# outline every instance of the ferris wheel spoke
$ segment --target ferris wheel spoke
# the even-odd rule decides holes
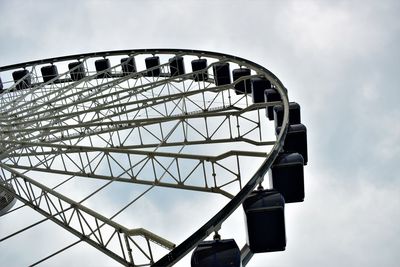
[[[111,105],[108,103],[100,103],[91,101],[89,107],[85,109],[83,106],[71,105],[72,108],[81,111],[77,111],[59,108],[52,103],[47,106],[52,106],[53,111],[48,115],[52,117],[45,116],[41,116],[37,118],[30,118],[26,121],[20,120],[15,122],[14,126],[23,125],[32,125],[44,121],[48,118],[54,124],[70,119],[83,114],[82,107],[83,107],[86,113],[95,113],[98,117],[95,121],[103,120],[113,116],[125,115],[140,110],[165,105],[170,102],[177,100],[209,91],[223,90],[227,90],[226,86],[219,88],[207,88],[177,94],[173,94],[168,97],[164,96],[153,99],[149,105],[147,98],[142,99],[138,99],[135,101],[126,101],[122,102],[120,98],[118,103]],[[103,113],[100,117],[101,111],[112,112],[111,116]],[[171,115],[170,113],[165,115]]]
[[[174,115],[168,114],[164,114],[158,111],[159,116],[155,117],[137,118],[138,113],[141,109],[137,109],[136,116],[129,120],[123,119],[119,116],[114,119],[109,116],[105,122],[106,118],[99,120],[92,117],[86,118],[87,113],[80,113],[85,117],[79,118],[72,118],[67,122],[57,124],[59,125],[42,126],[39,122],[30,128],[19,129],[6,128],[0,132],[3,134],[9,134],[37,132],[38,131],[52,134],[66,130],[77,130],[80,132],[93,128],[97,129],[101,127],[110,128],[116,130],[127,128],[134,126],[142,127],[150,125],[176,121],[187,121],[192,119],[205,118],[228,117],[239,117],[246,118],[242,115],[247,112],[266,108],[270,104],[254,104],[244,108],[240,108],[232,106],[216,108],[211,109],[206,112],[195,111],[175,114]]]
[[[147,127],[154,127],[154,125],[159,125],[159,133],[160,137],[152,136],[165,146],[171,141],[164,140],[163,129],[173,122],[180,123],[180,128],[186,133],[181,137],[182,142],[191,143],[192,139],[188,134],[188,129],[190,134],[205,141],[217,139],[212,136],[219,131],[222,126],[224,130],[230,131],[231,141],[240,141],[240,137],[246,139],[246,135],[256,130],[260,125],[260,118],[256,121],[246,118],[246,113],[251,110],[256,111],[269,105],[263,104],[253,104],[247,108],[234,111],[228,111],[236,108],[232,107],[223,109],[215,109],[205,113],[193,112],[187,114],[157,118],[121,120],[97,123],[90,122],[84,123],[77,121],[78,125],[68,124],[60,126],[46,127],[41,127],[38,125],[32,129],[12,130],[4,130],[0,133],[5,137],[1,138],[5,141],[9,135],[8,139],[13,140],[15,135],[24,136],[23,140],[35,140],[39,139],[48,142],[62,142],[79,138],[91,136],[97,136],[101,138],[101,134],[112,133],[117,133],[118,137],[118,143],[112,146],[120,146],[135,145],[126,143],[128,138],[139,132],[139,140],[141,144],[148,145],[140,136],[140,131],[143,130],[154,136],[154,128],[151,132]],[[251,128],[242,128],[239,130],[238,126],[241,120],[246,120],[252,124]],[[219,125],[211,132],[209,132],[210,124]],[[199,124],[199,118],[204,118],[204,121]],[[109,141],[114,138],[110,134]],[[238,133],[234,132],[237,127]],[[121,134],[126,137],[121,138]],[[256,143],[258,141],[253,139]]]
[[[88,147],[58,145],[52,144],[40,144],[32,143],[29,149],[25,148],[10,155],[5,164],[10,167],[41,172],[50,172],[59,174],[102,179],[142,184],[149,184],[159,186],[220,193],[227,195],[223,187],[234,182],[240,182],[240,162],[242,157],[256,157],[265,158],[266,154],[261,152],[245,151],[230,151],[216,156],[188,154],[138,150],[129,150],[118,148]],[[148,177],[150,171],[152,179]],[[102,168],[98,168],[101,164]]]
[[[87,109],[86,112],[98,112],[102,110],[112,111],[113,108],[117,108],[116,112],[116,115],[120,115],[123,113],[127,114],[127,110],[123,111],[117,109],[129,105],[131,106],[136,105],[138,106],[132,110],[138,110],[142,108],[143,104],[146,104],[146,108],[162,104],[165,104],[165,101],[172,101],[175,99],[179,99],[186,96],[182,95],[176,94],[166,98],[165,96],[161,97],[152,100],[152,104],[148,105],[147,102],[148,100],[146,98],[135,101],[134,102],[130,101],[124,103],[119,100],[117,101],[121,102],[116,106],[111,106],[107,103],[89,102],[91,103],[90,107],[92,107],[94,103],[97,105],[97,109]],[[46,106],[53,108],[53,112],[50,113],[52,121],[56,121],[66,115],[57,116],[56,112],[61,112],[68,115],[65,119],[71,118],[74,115],[78,115],[82,114],[82,110],[71,115],[71,111],[73,114],[73,110],[63,111],[66,108],[61,109],[53,104],[54,103],[50,103]],[[46,118],[46,116],[40,116],[38,119],[30,118],[28,122],[31,124],[39,122]],[[16,125],[22,124],[26,124],[26,122],[20,122],[16,121]],[[199,92],[190,92],[190,95],[196,94]],[[72,107],[78,107],[75,103]],[[79,108],[82,109],[82,106],[79,106]]]
[[[33,208],[44,216],[75,235],[82,240],[102,251],[119,262],[125,265],[134,264],[132,254],[132,249],[136,248],[136,253],[141,253],[145,259],[147,259],[149,265],[153,262],[151,248],[146,241],[151,241],[157,245],[167,249],[172,249],[174,245],[170,242],[145,229],[130,230],[72,200],[41,184],[27,176],[11,168],[4,164],[0,163],[0,167],[8,173],[8,177],[2,177],[10,182],[18,193],[13,193],[17,198],[25,204]],[[143,240],[138,240],[138,238],[143,238],[146,244],[146,246],[142,246]],[[43,197],[38,201],[35,200],[38,195]],[[5,186],[3,189],[8,190]],[[118,247],[114,247],[117,243]]]
[[[65,185],[67,183],[76,177],[75,175],[70,175],[70,176],[60,182],[51,188],[53,190],[55,190],[61,186]],[[18,207],[8,211],[7,212],[3,214],[3,216],[7,214],[11,213],[17,210],[26,206],[26,204],[23,204]],[[90,160],[85,166],[86,167],[90,165],[95,159],[102,155],[99,153]],[[35,164],[35,167],[39,166],[39,165],[44,162],[39,159],[38,161],[39,162]],[[47,162],[49,160],[51,160],[56,156],[54,155],[50,156],[52,157],[47,158]],[[25,174],[31,171],[32,170],[27,169],[23,174]],[[38,200],[41,196],[37,197],[36,197],[35,201]],[[6,160],[5,162],[7,162]]]

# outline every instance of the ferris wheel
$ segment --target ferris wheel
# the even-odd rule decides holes
[[[36,266],[81,242],[97,249],[123,266],[172,266],[192,251],[191,266],[245,266],[255,253],[286,250],[284,204],[304,201],[304,181],[303,168],[308,162],[306,128],[301,122],[299,105],[288,100],[287,90],[276,76],[264,67],[243,58],[214,52],[177,49],[144,49],[100,52],[53,58],[0,67],[0,221],[26,206],[40,214],[42,219],[22,228],[6,233],[0,230],[0,243],[7,242],[22,232],[34,229],[41,223],[51,221],[78,238],[74,241],[40,259],[33,259],[29,266]],[[194,225],[198,228],[179,240],[167,232],[161,221],[152,225],[150,219],[140,226],[141,217],[152,217],[151,211],[133,216],[135,210],[150,199],[162,209],[170,209],[175,202],[171,198],[182,193],[186,196],[200,196],[214,200],[204,203],[204,209],[213,211],[199,226],[188,218],[178,220],[181,227]],[[243,207],[246,225],[247,243],[238,245],[231,237],[219,235],[226,221],[239,206]],[[106,204],[114,209],[102,209]],[[215,195],[221,201],[214,203]],[[270,179],[264,179],[268,171]],[[113,201],[120,203],[114,208]]]

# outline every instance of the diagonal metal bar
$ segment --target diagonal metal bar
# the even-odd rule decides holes
[[[61,206],[58,214],[74,208],[77,219],[81,218],[78,216],[85,216],[86,219],[90,218],[101,221],[103,225],[108,227],[108,229],[113,229],[112,231],[117,232],[126,236],[130,236],[129,229],[126,228],[82,205],[45,186],[23,174],[18,172],[12,168],[0,162],[0,167],[10,173],[8,181],[12,183],[14,187],[18,189],[21,188],[21,180],[30,185],[42,194],[46,194],[50,199],[50,196],[56,200],[65,203],[64,211]],[[112,247],[107,247],[96,239],[90,238],[91,235],[84,234],[83,227],[80,231],[79,228],[73,227],[72,220],[67,224],[62,220],[52,214],[50,208],[46,205],[38,205],[29,197],[30,193],[25,190],[25,194],[14,194],[18,199],[28,206],[29,206],[78,237],[98,249],[105,253],[117,261],[126,266],[133,266],[131,262],[129,262],[119,253],[113,251]],[[170,247],[171,243],[163,243],[164,239],[156,239],[155,240],[158,244],[162,244],[166,247]],[[104,230],[94,226],[93,232],[99,231],[99,232]],[[126,254],[128,250],[127,248],[124,244],[121,248]],[[146,235],[146,238],[158,237],[155,235],[150,237]],[[0,185],[3,189],[12,192],[6,188]],[[18,190],[16,191],[20,192],[22,191]]]

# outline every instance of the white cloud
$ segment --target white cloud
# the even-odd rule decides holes
[[[399,234],[399,182],[397,164],[399,157],[400,130],[399,126],[398,85],[399,54],[398,49],[400,25],[398,18],[399,4],[395,1],[342,1],[331,3],[316,1],[288,1],[280,3],[269,1],[249,1],[245,4],[238,1],[202,2],[188,1],[142,1],[78,1],[63,2],[41,1],[13,1],[0,3],[0,33],[3,40],[0,44],[0,66],[34,59],[93,51],[136,48],[161,47],[195,48],[229,53],[252,60],[271,69],[289,89],[290,99],[299,102],[302,107],[302,118],[308,129],[310,162],[306,169],[306,199],[304,203],[287,206],[288,247],[286,252],[256,255],[248,266],[339,266],[397,266],[399,243],[396,238]],[[112,263],[95,250],[83,244],[55,258],[42,266],[70,266],[70,259],[85,260],[85,264],[107,265]],[[26,242],[24,249],[7,250],[7,255],[16,257],[24,263],[29,261],[30,253],[21,253],[36,245],[41,236],[35,233],[18,242]],[[155,226],[164,231],[168,227],[161,218],[167,211],[158,209],[155,202],[148,202],[142,208],[155,215],[142,220],[146,223],[156,218]],[[202,208],[202,203],[194,201],[181,203],[172,211],[173,217],[188,214],[197,222],[196,210]],[[240,210],[224,227],[227,233],[240,229],[236,234],[239,241],[245,240]],[[115,208],[109,203],[102,208],[109,213]],[[178,227],[170,232],[171,236],[181,231]],[[14,241],[10,247],[19,247],[20,243]],[[57,235],[57,230],[53,231],[43,235]],[[128,217],[121,216],[120,221],[128,221]],[[27,213],[20,221],[32,215]],[[167,221],[172,224],[172,216]],[[0,256],[7,257],[3,251]]]

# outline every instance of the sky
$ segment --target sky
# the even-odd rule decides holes
[[[153,48],[182,48],[215,51],[246,58],[271,70],[289,90],[289,99],[301,104],[303,124],[307,125],[308,135],[309,162],[305,169],[305,203],[288,205],[286,209],[287,248],[284,252],[255,255],[248,267],[329,266],[398,266],[400,245],[400,181],[397,165],[400,159],[400,108],[398,104],[400,77],[400,53],[398,47],[400,40],[400,2],[388,0],[376,1],[274,1],[265,0],[235,1],[177,1],[132,1],[66,1],[62,0],[10,1],[0,0],[0,66],[32,60],[74,54],[107,50]],[[63,239],[58,240],[58,226],[46,222],[40,228],[10,241],[7,246],[0,244],[0,261],[7,262],[7,266],[21,266],[39,241],[43,232],[51,233],[53,240],[47,246],[67,242]],[[81,244],[39,266],[117,266],[101,254]],[[40,218],[35,212],[24,209],[23,217]],[[3,227],[20,224],[5,217]],[[233,218],[230,226],[233,230],[243,218]],[[157,206],[148,207],[158,214]],[[189,266],[182,262],[180,266]]]

